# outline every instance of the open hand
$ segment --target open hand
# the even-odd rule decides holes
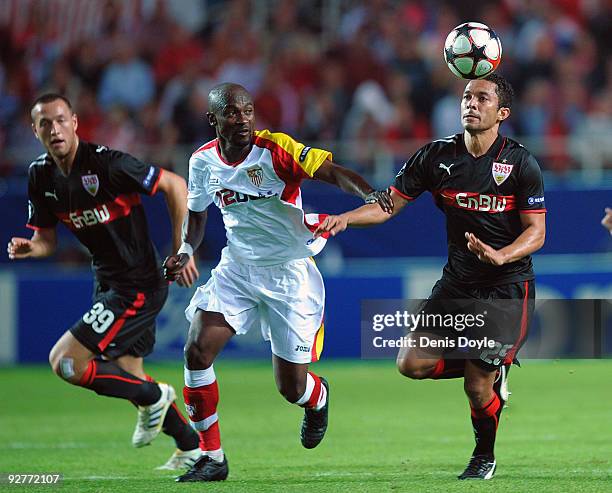
[[[184,267],[177,281],[178,285],[182,287],[191,287],[195,282],[199,276],[199,272],[196,265],[193,257],[189,257],[189,259],[187,263]]]
[[[468,241],[467,246],[469,251],[470,251],[476,255],[480,261],[494,265],[499,266],[503,265],[505,262],[504,255],[479,239],[472,233],[466,232],[465,237]]]
[[[28,239],[24,238],[17,237],[13,237],[8,243],[7,248],[8,256],[10,260],[26,258],[31,255],[32,249],[32,241]]]
[[[344,215],[328,215],[318,226],[314,232],[314,238],[317,238],[326,234],[333,236],[345,230],[348,225],[348,221]]]

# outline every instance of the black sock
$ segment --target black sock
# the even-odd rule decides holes
[[[79,385],[90,389],[101,395],[125,399],[129,400],[138,405],[145,406],[150,405],[158,401],[161,396],[161,391],[156,383],[143,380],[125,371],[114,363],[106,360],[95,359],[90,361],[88,368],[81,378]]]
[[[433,372],[429,378],[434,379],[450,379],[463,377],[465,369],[465,360],[461,359],[443,359],[441,358],[436,365]]]
[[[493,397],[482,409],[477,409],[471,408],[471,419],[475,436],[476,445],[472,455],[486,455],[494,458],[494,448],[498,423],[501,412],[501,402],[495,393]]]
[[[199,436],[197,432],[189,426],[188,422],[182,415],[174,402],[168,410],[163,423],[162,431],[167,435],[173,437],[177,448],[183,451],[192,450],[199,447]],[[149,374],[146,379],[150,382],[156,382]]]
[[[175,441],[177,448],[183,451],[192,450],[199,447],[199,436],[197,432],[189,426],[177,408],[174,402],[170,408],[169,408],[163,423],[162,431],[166,434],[172,437]]]

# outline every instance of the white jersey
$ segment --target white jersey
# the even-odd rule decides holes
[[[264,130],[255,132],[252,149],[245,159],[236,163],[229,163],[220,155],[217,138],[194,151],[189,163],[188,207],[191,211],[202,212],[213,202],[221,211],[227,235],[227,246],[223,253],[238,262],[254,265],[272,265],[315,255],[321,251],[327,239],[321,237],[313,239],[313,231],[326,215],[305,214],[302,208],[300,184],[303,179],[311,177],[327,158],[331,160],[332,156],[330,152],[305,146],[283,133],[274,133]]]

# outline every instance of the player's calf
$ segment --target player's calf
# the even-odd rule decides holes
[[[290,403],[296,403],[304,394],[306,390],[306,377],[297,381],[281,380],[283,379],[277,381],[277,388],[280,394]]]
[[[186,366],[186,368],[199,369],[195,371],[205,370],[212,367],[216,354],[210,351],[207,351],[205,347],[201,347],[196,341],[188,341],[184,349],[184,355]]]
[[[482,408],[490,401],[494,394],[493,387],[491,383],[487,380],[475,380],[466,378],[464,381],[464,390],[470,402],[470,405],[474,408]]]
[[[466,374],[464,384],[464,389],[470,401],[472,427],[474,432],[476,445],[472,454],[473,457],[486,457],[490,462],[494,462],[494,449],[498,424],[501,411],[503,405],[498,396],[493,390],[493,381],[497,372],[482,368],[473,362],[467,362],[466,367]]]
[[[199,434],[201,446],[207,456],[217,462],[222,462],[224,458],[224,452],[221,446],[219,423],[219,418],[217,414],[217,407],[219,400],[219,390],[213,366],[203,370],[192,370],[185,367],[184,374],[185,384],[183,394],[187,411],[191,425]]]

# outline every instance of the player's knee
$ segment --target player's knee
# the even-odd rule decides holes
[[[49,363],[54,373],[58,376],[62,377],[61,370],[60,360],[62,359],[62,355],[55,345],[51,350],[49,354]]]
[[[417,361],[414,361],[409,358],[398,358],[396,362],[397,368],[400,373],[404,376],[413,379],[425,379],[429,377],[431,373],[432,369],[431,367],[425,367]]]
[[[74,357],[56,344],[49,353],[49,361],[51,368],[55,374],[64,380],[77,385],[87,368],[90,360],[80,360]]]
[[[187,368],[192,369],[207,369],[214,363],[214,356],[194,342],[190,342],[185,346],[184,351],[185,360]]]
[[[85,370],[87,365],[77,361],[68,355],[60,354],[55,354],[52,352],[49,357],[49,361],[52,369],[55,374],[64,380],[70,383],[77,384],[80,380]]]

